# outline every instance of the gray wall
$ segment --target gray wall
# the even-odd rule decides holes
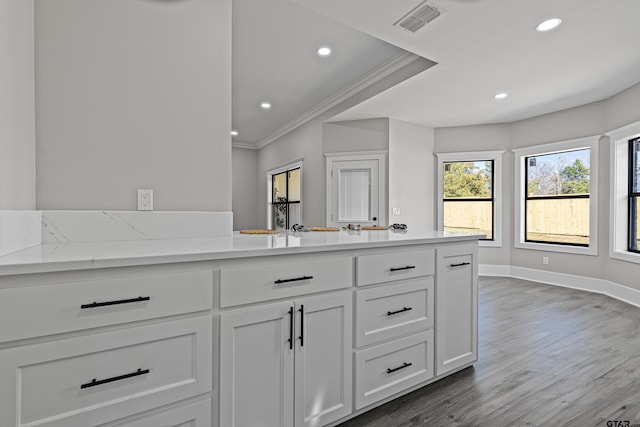
[[[294,130],[259,150],[258,155],[258,174],[256,184],[258,191],[256,201],[255,210],[258,214],[258,228],[267,227],[267,193],[268,189],[266,175],[267,171],[302,158],[303,162],[302,193],[302,223],[307,226],[317,226],[324,225],[325,211],[324,172],[322,134],[322,118],[317,118]]]
[[[640,83],[606,100],[513,123],[505,124],[443,128],[435,129],[435,152],[475,151],[519,148],[595,135],[599,135],[633,122],[640,120]],[[640,283],[637,279],[640,274],[640,265],[609,258],[609,244],[610,142],[607,137],[600,137],[598,149],[599,166],[598,241],[598,256],[593,256],[529,250],[515,248],[514,199],[514,154],[508,150],[503,157],[503,248],[480,248],[480,264],[510,265],[608,280],[640,290]],[[542,256],[549,257],[550,265],[542,265]]]
[[[323,124],[323,145],[324,153],[351,152],[377,150],[388,150],[389,146],[389,119],[385,118],[377,119],[357,120],[337,122],[331,122]]]
[[[256,207],[256,201],[258,194],[258,187],[256,184],[258,180],[258,161],[257,150],[233,147],[232,152],[232,169],[233,173],[232,182],[232,196],[233,230],[249,229],[256,228],[258,223],[258,213]]]
[[[142,1],[122,0],[35,0],[35,14],[37,181],[37,209],[103,209],[126,210],[136,209],[136,188],[154,189],[154,207],[158,210],[192,210],[231,211],[231,146],[230,142],[231,104],[231,0]]]
[[[439,128],[435,128],[435,152],[448,152],[483,151],[506,150],[503,154],[503,203],[502,207],[503,241],[502,247],[481,247],[479,253],[479,262],[482,264],[509,265],[512,242],[512,236],[511,232],[513,211],[512,195],[513,191],[514,159],[513,154],[509,150],[511,139],[511,126],[507,124],[491,124],[470,126]]]
[[[34,84],[33,9],[33,0],[0,0],[0,210],[27,210],[34,209],[36,200],[35,183]]]
[[[261,212],[259,219],[260,226],[266,226],[266,196],[267,190],[266,171],[270,169],[290,162],[303,157],[303,203],[302,208],[303,216],[302,223],[309,226],[322,226],[326,224],[325,217],[325,201],[326,197],[325,180],[325,162],[324,153],[350,152],[380,150],[389,150],[389,119],[370,119],[328,123],[323,123],[319,120],[315,120],[295,130],[260,150],[259,156],[260,162],[265,162],[271,167],[262,166],[258,175],[257,180],[260,191],[257,200],[264,200],[264,208],[256,206],[256,210]],[[271,149],[265,149],[275,144]]]
[[[598,222],[598,257],[590,256],[552,252],[546,252],[511,248],[511,265],[593,277],[598,278],[604,278],[603,263],[608,257],[608,181],[608,165],[609,161],[608,144],[605,148],[602,140],[599,145],[599,191]],[[511,141],[512,148],[517,148],[596,135],[601,135],[607,130],[604,125],[606,100],[533,118],[516,122],[511,125],[512,136]],[[514,244],[516,224],[512,224],[509,244]],[[513,209],[515,193],[511,191],[508,203]],[[549,256],[549,266],[542,265],[542,256]],[[509,177],[515,182],[514,178],[512,173]]]
[[[390,119],[389,123],[388,186],[388,207],[387,220],[388,224],[397,223],[406,224],[412,230],[433,230],[435,226],[434,216],[435,184],[435,171],[433,158],[434,146],[434,129],[416,124]],[[400,215],[391,215],[394,207],[400,209]]]
[[[615,129],[636,121],[640,120],[640,84],[638,84],[609,99],[605,104],[605,125],[608,130]],[[604,272],[605,278],[615,283],[623,284],[636,289],[640,289],[640,265],[608,258],[604,264]],[[609,140],[602,145],[606,152],[606,165],[601,170],[601,177],[606,180],[606,190],[601,189],[601,193],[606,200],[601,200],[600,219],[599,224],[605,223],[604,230],[606,236],[608,236],[609,230],[609,208],[608,204],[609,188]]]
[[[258,195],[256,207],[258,214],[259,227],[267,227],[267,185],[264,179],[267,171],[297,159],[304,158],[302,223],[307,226],[325,225],[325,181],[324,170],[325,164],[323,153],[332,151],[325,148],[324,124],[333,117],[338,114],[387,89],[429,68],[434,63],[422,58],[417,59],[401,69],[373,84],[310,121],[260,149],[258,155]],[[337,144],[329,140],[326,145],[334,151],[351,151],[346,149],[336,150]],[[358,132],[357,128],[344,129],[347,133]],[[335,137],[335,132],[340,133],[339,127],[335,127],[331,131]],[[365,127],[359,131],[369,132]],[[376,138],[377,144],[382,143]]]

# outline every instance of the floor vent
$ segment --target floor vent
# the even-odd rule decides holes
[[[424,1],[397,21],[394,25],[411,32],[415,32],[421,28],[426,24],[432,21],[440,15],[441,11],[434,6],[427,4],[427,1]]]

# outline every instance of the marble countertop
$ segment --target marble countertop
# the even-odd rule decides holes
[[[381,247],[389,247],[401,245],[476,240],[484,236],[475,234],[436,232],[399,232],[388,230],[383,231],[333,232],[282,232],[270,235],[242,235],[236,232],[230,237],[142,240],[75,243],[45,243],[5,255],[0,257],[0,276],[58,271],[157,264],[164,263],[228,259],[249,257]]]

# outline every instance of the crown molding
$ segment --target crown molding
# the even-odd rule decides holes
[[[238,142],[232,142],[232,148],[241,148],[246,149],[257,150],[258,148],[256,145],[248,143]]]
[[[420,57],[410,52],[403,52],[383,64],[379,67],[366,74],[347,87],[322,101],[311,109],[295,118],[275,131],[267,137],[257,143],[255,148],[260,149],[289,132],[312,120],[325,112],[359,92],[387,76],[404,67]]]

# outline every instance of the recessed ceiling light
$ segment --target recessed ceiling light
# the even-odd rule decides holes
[[[544,21],[543,21],[536,26],[536,30],[540,32],[543,32],[551,30],[557,27],[561,24],[562,20],[561,18],[555,17],[556,18],[551,18]]]
[[[508,95],[509,94],[502,92],[504,93],[499,93],[495,95],[494,96],[495,99],[503,99],[507,97]]]
[[[233,136],[237,136],[238,134],[238,132],[234,130],[233,130],[229,133]]]
[[[261,108],[266,110],[271,108],[271,104],[268,102],[263,102],[260,104]]]
[[[322,47],[317,50],[317,54],[324,57],[329,56],[331,53],[331,49],[328,47]]]

